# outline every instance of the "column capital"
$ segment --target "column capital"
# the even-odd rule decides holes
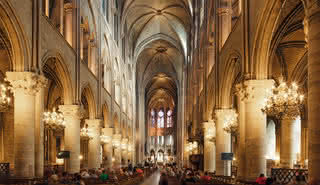
[[[67,12],[71,12],[73,8],[72,3],[65,3],[64,6],[65,11]]]
[[[217,14],[218,16],[231,15],[233,11],[231,8],[227,7],[222,7],[217,9]]]
[[[111,136],[112,138],[113,134],[113,128],[102,128],[102,133],[106,136]]]
[[[23,90],[25,94],[33,95],[34,96],[42,88],[46,87],[48,82],[46,78],[44,76],[36,74],[37,73],[27,72],[7,72],[6,74],[7,78],[11,85],[12,86],[11,89],[13,92],[14,93],[18,90]]]
[[[215,112],[215,118],[218,119],[225,119],[225,117],[230,116],[231,114],[231,116],[236,114],[236,110],[235,109],[231,109],[232,108],[228,109],[216,109]]]
[[[274,80],[246,80],[239,89],[238,92],[241,96],[242,99],[241,100],[249,102],[257,101],[257,103],[261,103],[262,104],[264,99],[267,95],[267,89],[271,89],[274,84]]]
[[[102,122],[102,120],[100,119],[86,119],[85,121],[86,125],[87,123],[89,128],[99,129]]]
[[[82,117],[82,113],[81,109],[79,105],[60,105],[59,107],[59,111],[61,111],[65,117],[73,117],[77,119],[81,119]]]
[[[204,122],[202,124],[203,129],[214,128],[215,126],[215,122],[212,120]]]

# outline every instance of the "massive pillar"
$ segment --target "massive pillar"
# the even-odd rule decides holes
[[[300,137],[301,136],[297,136],[295,131],[297,127],[300,122],[300,118],[294,118],[286,116],[282,118],[281,125],[281,138],[280,159],[280,164],[282,168],[290,168],[292,169],[294,165],[294,160],[298,159],[297,158],[297,153],[296,149],[299,145],[298,137],[299,139]]]
[[[103,165],[104,163],[104,168],[109,169],[113,168],[112,167],[113,150],[112,143],[113,128],[103,128],[102,131],[105,137],[106,135],[107,139],[106,143],[104,143],[104,149],[103,153],[104,159]]]
[[[221,175],[230,176],[231,174],[231,161],[225,161],[221,159],[221,154],[224,153],[230,153],[231,151],[231,134],[224,131],[225,122],[226,118],[232,114],[234,114],[234,110],[232,109],[219,109],[215,111],[216,119],[216,173],[217,175]]]
[[[14,163],[15,167],[15,175],[18,177],[35,177],[35,153],[37,149],[38,152],[38,144],[36,149],[35,147],[35,137],[39,134],[40,125],[36,123],[36,112],[35,114],[36,106],[36,101],[35,97],[39,90],[43,85],[46,81],[44,77],[35,74],[30,72],[7,72],[7,77],[11,84],[14,94],[14,149],[15,159]],[[36,139],[40,139],[38,136]]]
[[[255,180],[257,176],[261,173],[266,174],[266,157],[265,159],[266,151],[266,116],[261,110],[264,104],[264,100],[266,96],[266,88],[271,88],[273,84],[273,80],[249,80],[244,82],[245,92],[245,117],[246,121],[245,130],[245,147],[246,169],[246,180]]]
[[[80,106],[78,105],[61,105],[60,104],[59,109],[63,114],[66,122],[65,133],[64,140],[65,138],[65,150],[70,152],[70,158],[66,160],[66,166],[67,172],[72,173],[76,173],[80,171],[80,120],[81,116],[80,111]]]
[[[35,158],[35,176],[37,177],[41,177],[43,176],[44,168],[44,126],[43,120],[44,104],[44,88],[45,88],[47,84],[47,80],[43,77],[42,78],[42,82],[38,92],[36,95],[35,100],[36,101],[35,108]]]
[[[100,125],[102,121],[102,120],[97,119],[94,119],[90,120],[85,120],[86,124],[88,124],[88,128],[90,131],[92,135],[92,139],[89,140],[88,147],[88,168],[91,169],[95,169],[100,168]]]
[[[112,139],[114,150],[114,155],[115,153],[114,160],[114,168],[120,168],[121,166],[121,135],[119,134],[115,134]]]
[[[309,178],[312,179],[320,180],[319,172],[320,170],[320,129],[319,125],[320,119],[320,113],[319,115],[320,106],[319,101],[320,103],[320,65],[319,61],[320,53],[320,6],[319,1],[315,0],[305,0],[306,18],[304,24],[306,32],[306,36],[308,44],[308,122],[308,131],[309,149],[308,160]]]
[[[73,20],[72,22],[73,18],[73,10],[72,3],[67,3],[64,5],[65,11],[65,37],[67,41],[70,45],[71,46],[72,46],[73,40]]]
[[[121,163],[125,166],[129,165],[128,164],[128,140],[127,138],[123,138],[122,141],[121,146],[122,144],[121,148],[122,152],[121,150],[121,155],[123,163]]]
[[[238,166],[237,175],[237,179],[244,179],[246,175],[245,174],[246,169],[245,146],[245,132],[246,128],[245,111],[244,94],[242,90],[241,92],[242,86],[242,84],[238,84],[237,87],[237,93],[238,113],[238,122],[239,132],[238,151],[239,149],[238,154],[236,157],[237,162]]]
[[[205,122],[203,123],[204,133],[204,171],[213,172],[215,171],[216,167],[216,160],[215,141],[215,126],[213,121],[208,121],[210,122]]]

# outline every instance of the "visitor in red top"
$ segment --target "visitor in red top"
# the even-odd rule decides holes
[[[266,183],[266,176],[265,178],[264,174],[260,174],[260,176],[256,179],[256,183],[259,184],[265,185]]]
[[[208,172],[205,172],[203,176],[202,175],[200,179],[206,181],[210,181],[211,179],[211,178],[208,174]]]

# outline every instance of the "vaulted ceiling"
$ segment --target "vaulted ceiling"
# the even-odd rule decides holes
[[[125,22],[123,29],[125,30],[129,39],[129,44],[134,54],[135,63],[137,74],[138,88],[144,88],[148,106],[174,106],[177,95],[177,88],[183,72],[183,68],[188,48],[188,41],[192,24],[192,5],[190,0],[158,0],[154,1],[146,0],[126,0],[123,5],[122,22]]]
[[[272,69],[271,69],[273,78],[277,78],[281,76],[285,77],[289,81],[296,81],[302,85],[306,86],[307,69],[306,71],[307,53],[307,49],[305,39],[304,29],[303,22],[305,16],[304,12],[303,5],[300,1],[285,1],[278,20],[277,31],[274,36],[273,43],[272,47],[274,52],[273,58]]]

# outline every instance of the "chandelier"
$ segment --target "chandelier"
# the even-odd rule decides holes
[[[101,143],[105,144],[109,144],[111,141],[112,140],[111,136],[101,135],[100,137]]]
[[[85,140],[89,140],[93,138],[89,128],[88,127],[87,123],[80,131],[80,138]]]
[[[296,83],[292,83],[290,87],[284,82],[280,79],[280,83],[281,84],[276,87],[273,86],[271,90],[269,88],[267,91],[267,98],[265,99],[265,103],[261,111],[270,116],[273,116],[279,119],[280,119],[284,116],[287,116],[291,118],[295,118],[300,115],[300,109],[302,108],[303,104],[304,96],[300,93],[298,91],[298,87]]]
[[[113,135],[112,141],[112,145],[116,148],[120,147],[121,145],[121,135],[119,134],[115,134],[117,135]]]
[[[11,101],[10,94],[10,90],[9,83],[7,82],[3,82],[5,83],[0,84],[0,108],[3,109],[8,108],[9,105]]]
[[[44,124],[46,129],[57,130],[63,130],[65,127],[65,122],[63,114],[59,112],[58,113],[54,107],[52,112],[44,112],[43,115],[44,119],[43,117]]]
[[[237,135],[238,131],[238,114],[234,111],[233,113],[227,116],[226,117],[224,121],[224,125],[225,125],[223,129],[224,131],[233,135]]]

